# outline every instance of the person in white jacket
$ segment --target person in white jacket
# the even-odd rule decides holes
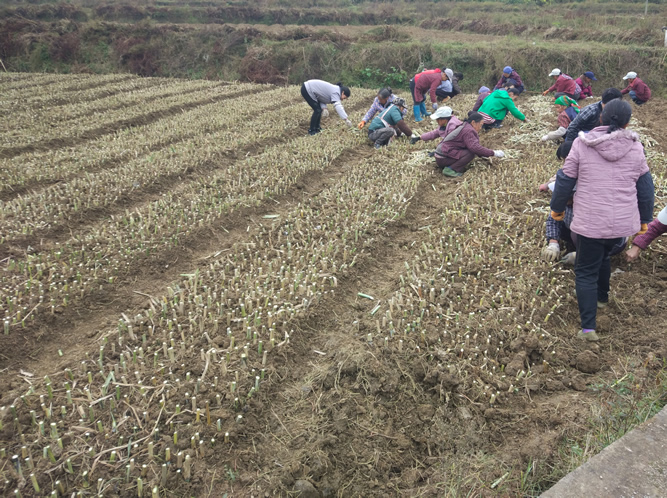
[[[349,119],[341,102],[350,97],[351,93],[349,88],[345,86],[341,83],[333,84],[320,80],[313,79],[302,84],[301,93],[303,97],[313,110],[309,130],[309,135],[314,135],[321,132],[320,122],[324,111],[328,104],[333,104],[336,111],[340,117],[347,125],[351,127],[352,123]]]

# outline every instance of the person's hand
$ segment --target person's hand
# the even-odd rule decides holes
[[[545,135],[541,137],[541,141],[545,142],[549,140],[549,136],[547,135]]]
[[[550,189],[549,188],[547,183],[543,183],[545,184],[541,184],[538,186],[538,190],[541,192],[546,192]]]
[[[410,141],[411,145],[413,145],[417,143],[417,142],[421,140],[421,137],[413,134]]]
[[[642,235],[646,233],[648,229],[648,224],[644,223],[641,224],[641,228],[640,231],[635,235]]]
[[[345,118],[345,122],[347,126],[352,127],[353,125],[353,123],[348,119],[350,118],[346,119]]]
[[[529,122],[529,120],[527,117],[522,121],[525,123]]]
[[[437,103],[433,103],[432,106],[433,110],[437,110],[438,109],[438,105]]]
[[[546,261],[553,262],[557,261],[560,255],[560,247],[558,242],[551,242],[541,250],[541,255],[542,259]]]
[[[563,221],[565,212],[554,212],[552,209],[551,214],[550,212],[552,218],[556,221]]]
[[[567,266],[574,266],[576,261],[576,250],[575,252],[571,252],[567,254],[561,259],[560,263]]]
[[[504,151],[500,150],[494,150],[494,157],[502,158],[505,157]]]
[[[542,95],[544,96],[548,95],[549,91],[547,90],[543,92]]]
[[[357,127],[359,130],[363,129],[364,125],[365,127],[366,122],[363,120],[358,123]]]
[[[329,117],[329,113],[328,108],[327,110],[326,108],[322,110],[322,117],[325,118]]]
[[[638,246],[634,245],[629,249],[627,250],[625,254],[626,260],[627,262],[631,262],[638,258],[639,255],[642,249]]]

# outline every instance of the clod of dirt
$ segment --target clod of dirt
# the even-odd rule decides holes
[[[577,391],[586,391],[587,387],[586,388],[586,383],[582,376],[578,375],[574,375],[571,377],[566,377],[562,380],[564,385]]]
[[[524,369],[526,357],[527,355],[525,351],[521,351],[517,353],[507,366],[505,368],[505,372],[509,375],[516,375],[520,371]]]
[[[611,330],[611,326],[612,322],[609,316],[598,316],[596,322],[597,327],[596,327],[598,330],[607,332]]]
[[[294,491],[300,494],[296,495],[300,498],[322,498],[320,493],[313,485],[313,484],[306,480],[297,480],[294,485]]]
[[[591,351],[585,351],[579,354],[578,354],[575,360],[575,368],[580,371],[586,373],[593,373],[597,372],[600,368],[600,362],[599,358],[596,354]]]

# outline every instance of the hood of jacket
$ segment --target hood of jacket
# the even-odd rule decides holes
[[[499,89],[495,91],[489,96],[494,96],[492,97],[496,99],[507,100],[511,100],[511,98],[506,90],[500,89]]]
[[[627,155],[631,150],[634,143],[640,141],[639,135],[633,131],[625,129],[618,130],[611,133],[607,133],[608,126],[601,126],[593,129],[587,135],[583,132],[579,132],[578,139],[588,147],[593,148],[599,153],[601,157],[608,161],[618,161]]]

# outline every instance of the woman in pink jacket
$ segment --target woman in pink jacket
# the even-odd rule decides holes
[[[626,129],[633,111],[629,103],[621,100],[613,100],[606,105],[601,116],[602,126],[595,128],[585,135],[582,131],[574,142],[562,169],[558,171],[551,203],[552,218],[558,221],[563,219],[565,208],[576,184],[573,205],[573,219],[569,229],[577,235],[577,252],[575,265],[576,289],[582,328],[577,337],[590,341],[600,340],[595,332],[597,307],[605,307],[609,300],[610,262],[610,252],[622,237],[627,237],[646,230],[646,224],[652,220],[654,196],[653,182],[639,137],[636,133]]]

